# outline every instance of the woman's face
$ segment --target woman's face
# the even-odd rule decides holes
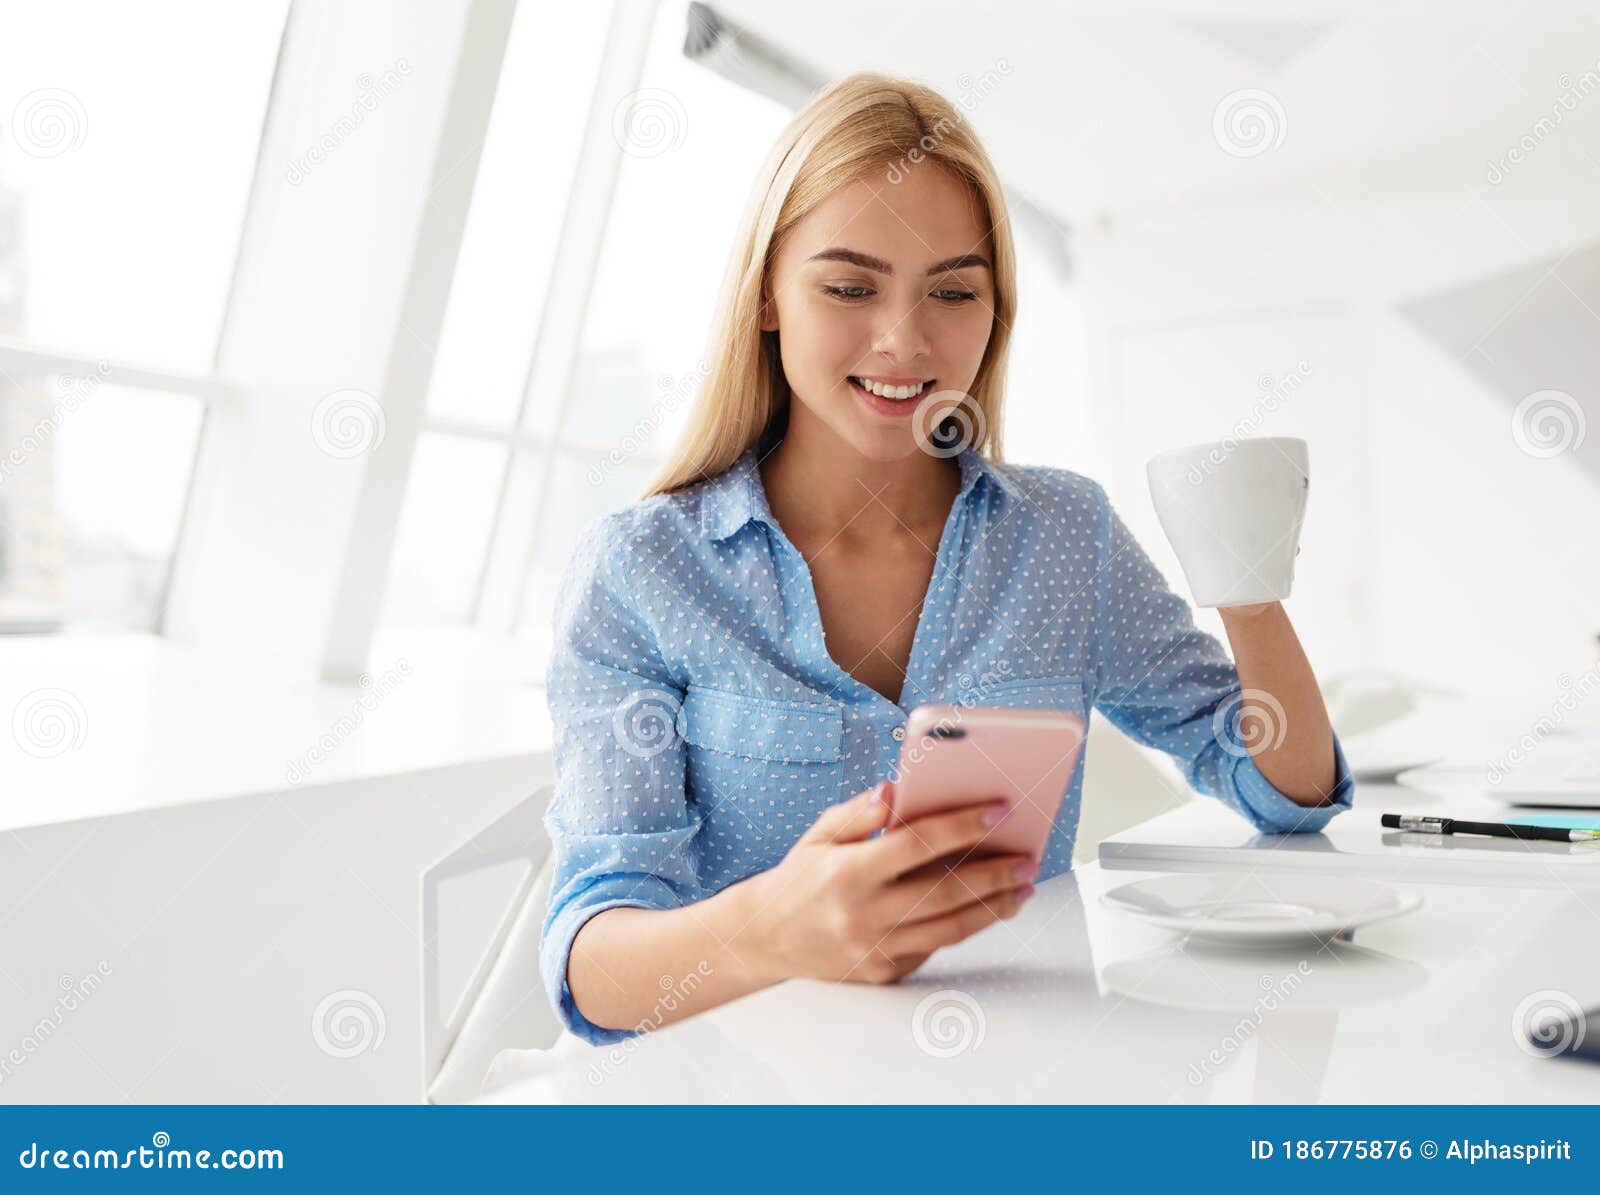
[[[797,224],[779,250],[768,283],[760,327],[778,331],[782,365],[794,396],[789,416],[791,436],[798,420],[816,421],[871,460],[894,460],[915,452],[973,384],[993,327],[994,296],[990,246],[974,196],[962,180],[930,161],[913,165],[897,184],[872,176],[842,186]]]

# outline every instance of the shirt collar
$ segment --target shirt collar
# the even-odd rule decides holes
[[[703,532],[713,541],[727,538],[751,521],[763,521],[777,528],[777,523],[768,503],[760,476],[758,446],[752,446],[745,451],[727,471],[705,483],[701,498],[700,519]],[[1008,494],[1017,495],[1016,483],[969,445],[956,456],[962,477],[955,502],[966,501],[980,480],[986,478]]]

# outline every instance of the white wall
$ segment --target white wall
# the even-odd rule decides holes
[[[1525,392],[1574,383],[1541,368],[1560,346],[1530,345],[1518,385],[1492,387],[1453,349],[1419,328],[1406,305],[1600,241],[1600,199],[1565,187],[1507,188],[1365,197],[1290,194],[1270,206],[1168,209],[1115,220],[1083,238],[1087,335],[1100,475],[1137,535],[1176,586],[1182,576],[1154,518],[1145,487],[1143,462],[1160,449],[1239,433],[1300,435],[1310,441],[1313,484],[1291,611],[1316,668],[1324,676],[1378,665],[1472,691],[1554,692],[1558,674],[1589,667],[1600,622],[1600,560],[1591,549],[1597,485],[1573,452],[1542,460],[1522,452],[1511,432],[1512,409]],[[1600,300],[1571,268],[1546,279],[1553,297],[1594,315]],[[1533,337],[1550,331],[1516,331],[1517,292],[1489,307],[1484,331]],[[1294,374],[1303,362],[1310,372],[1278,402],[1264,402],[1261,377]],[[1600,317],[1571,323],[1600,336]],[[1202,612],[1202,622],[1220,631],[1215,614]]]

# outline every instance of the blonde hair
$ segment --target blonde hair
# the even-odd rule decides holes
[[[726,471],[745,451],[786,418],[791,395],[782,367],[776,333],[759,329],[762,288],[780,245],[795,225],[840,186],[880,169],[892,183],[923,162],[939,163],[966,182],[978,204],[991,243],[995,318],[988,344],[966,400],[978,408],[976,416],[958,409],[945,420],[959,419],[973,447],[991,460],[1001,460],[1001,411],[1006,360],[1016,307],[1014,250],[1001,185],[987,154],[956,108],[932,88],[877,72],[862,72],[841,79],[820,92],[787,124],[758,174],[740,224],[720,292],[704,372],[686,428],[641,497],[673,492]]]

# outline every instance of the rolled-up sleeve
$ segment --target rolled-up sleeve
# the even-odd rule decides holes
[[[1237,669],[1218,640],[1195,626],[1189,604],[1171,589],[1110,504],[1101,486],[1094,486],[1100,509],[1095,635],[1095,709],[1136,742],[1162,750],[1180,765],[1189,784],[1199,793],[1219,799],[1265,833],[1317,831],[1352,804],[1354,785],[1340,742],[1334,736],[1335,785],[1324,805],[1302,806],[1272,785],[1253,760],[1250,748],[1283,731],[1282,721],[1271,718],[1271,707],[1245,706]]]
[[[653,633],[639,612],[633,589],[646,579],[647,565],[632,563],[626,513],[599,519],[584,530],[558,589],[546,693],[554,730],[555,791],[545,817],[555,855],[549,908],[541,932],[540,963],[547,994],[563,1025],[593,1044],[611,1044],[637,1032],[596,1026],[579,1013],[566,980],[572,941],[589,918],[617,905],[667,910],[694,902],[702,896],[690,845],[701,823],[685,796],[685,753],[676,726],[684,692],[671,677]]]

